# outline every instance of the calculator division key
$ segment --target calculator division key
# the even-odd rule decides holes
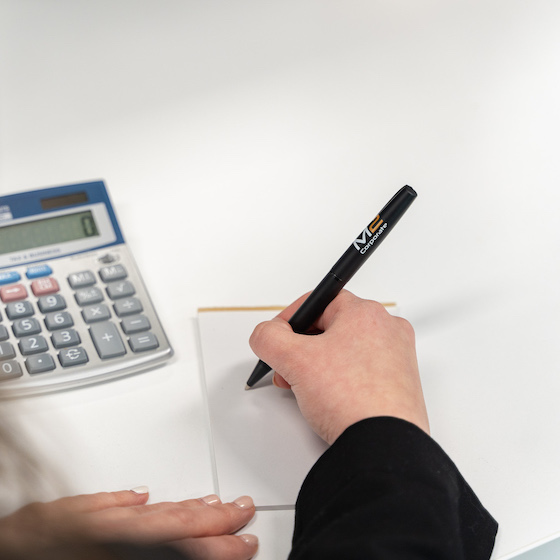
[[[54,370],[56,366],[54,360],[50,354],[36,354],[38,355],[33,355],[26,358],[25,363],[27,369],[30,374],[36,374],[43,373]]]
[[[32,317],[28,318],[15,320],[12,326],[13,333],[17,337],[28,336],[40,333],[42,329],[40,324],[38,320]]]
[[[28,294],[26,288],[21,284],[14,284],[16,285],[3,286],[0,290],[0,299],[5,303],[21,300],[26,298]]]
[[[128,274],[124,266],[119,264],[101,268],[99,271],[99,274],[103,282],[107,283],[127,278]]]
[[[94,272],[87,270],[74,273],[69,275],[68,279],[69,284],[74,290],[87,287],[94,285],[96,282]]]
[[[117,300],[114,305],[115,312],[117,316],[121,317],[138,314],[142,312],[143,308],[142,304],[139,299],[133,297],[131,298],[127,298],[123,300]]]
[[[31,284],[31,289],[34,295],[38,297],[41,296],[55,293],[60,290],[59,285],[56,279],[51,277],[47,277],[34,280]]]
[[[89,288],[81,289],[75,292],[75,298],[77,302],[80,306],[90,305],[100,303],[104,298],[103,294],[99,288],[95,287],[91,287]]]
[[[72,316],[66,311],[57,312],[49,313],[45,315],[45,325],[49,331],[52,331],[62,329],[66,329],[73,326],[74,322]]]
[[[12,344],[8,342],[0,342],[0,360],[6,360],[15,358],[16,354],[15,355],[15,350]]]
[[[0,381],[5,380],[17,378],[22,376],[23,374],[20,364],[14,360],[12,361],[6,361],[0,362]]]
[[[115,324],[107,321],[108,322],[95,323],[90,326],[90,334],[95,347],[100,358],[105,359],[118,357],[126,354],[126,349]]]
[[[124,333],[128,335],[145,331],[150,329],[151,325],[149,319],[144,315],[136,315],[124,317],[121,323],[121,327]]]
[[[109,297],[113,300],[132,296],[136,293],[135,289],[133,285],[129,280],[114,282],[108,285],[106,290]]]
[[[82,317],[86,323],[92,323],[100,321],[106,321],[111,318],[111,313],[109,309],[105,304],[101,304],[85,307],[82,311]]]
[[[155,349],[159,347],[159,343],[157,337],[153,333],[149,332],[144,333],[131,335],[129,342],[131,348],[135,353],[140,352],[147,351]]]
[[[24,300],[25,301],[12,302],[8,303],[6,307],[6,314],[11,321],[17,319],[31,316],[35,313],[31,302]]]
[[[47,313],[62,310],[66,308],[66,302],[63,296],[59,294],[49,295],[40,297],[38,301],[38,307],[42,313]]]
[[[81,343],[81,339],[78,333],[75,329],[69,329],[54,331],[51,337],[52,345],[57,349],[68,348],[66,347],[76,346]]]
[[[20,351],[22,355],[29,355],[48,351],[48,345],[46,339],[40,335],[35,335],[37,336],[32,336],[21,338],[18,344]]]
[[[59,353],[59,360],[63,368],[64,367],[69,367],[86,364],[89,360],[87,353],[84,348],[80,347],[73,347],[64,350]]]

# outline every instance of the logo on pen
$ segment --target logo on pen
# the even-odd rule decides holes
[[[381,219],[380,215],[377,215],[376,217],[362,233],[362,235],[355,240],[353,244],[356,249],[362,254],[365,254],[367,251],[375,242],[387,227],[388,224]]]

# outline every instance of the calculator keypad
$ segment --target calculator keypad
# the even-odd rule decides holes
[[[40,264],[23,270],[0,272],[0,341],[0,382],[28,377],[35,380],[83,371],[108,370],[107,364],[114,363],[115,376],[120,368],[128,367],[125,361],[135,358],[145,361],[146,354],[160,350],[168,358],[172,352],[137,273],[131,275],[129,269],[135,266],[116,256],[110,264],[104,263],[103,258],[84,259],[86,265],[94,262],[96,266],[71,271],[62,267],[60,272],[55,265]]]

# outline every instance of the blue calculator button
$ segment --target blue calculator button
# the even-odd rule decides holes
[[[18,282],[21,278],[20,274],[18,272],[10,271],[8,272],[0,272],[0,285],[9,284],[9,283]]]
[[[27,270],[26,275],[28,279],[33,279],[43,277],[52,274],[52,270],[49,265],[43,264],[45,265],[40,265],[29,267]]]

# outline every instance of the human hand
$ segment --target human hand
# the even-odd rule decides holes
[[[362,419],[378,416],[391,416],[411,421],[429,434],[429,424],[421,386],[416,356],[414,331],[408,321],[389,314],[381,304],[359,298],[344,289],[329,305],[315,326],[321,333],[313,336],[294,333],[288,321],[307,296],[303,296],[273,319],[257,326],[249,340],[254,353],[274,370],[274,385],[292,389],[303,415],[317,434],[330,444],[349,426]]]
[[[50,558],[50,553],[59,549],[101,544],[122,543],[146,546],[169,544],[194,560],[248,560],[256,553],[258,544],[255,536],[249,535],[236,536],[232,534],[240,529],[253,517],[255,510],[252,500],[246,496],[224,505],[215,495],[178,502],[164,502],[147,505],[148,493],[142,488],[135,491],[124,491],[73,496],[46,503],[33,503],[0,520],[0,548],[3,558]]]

